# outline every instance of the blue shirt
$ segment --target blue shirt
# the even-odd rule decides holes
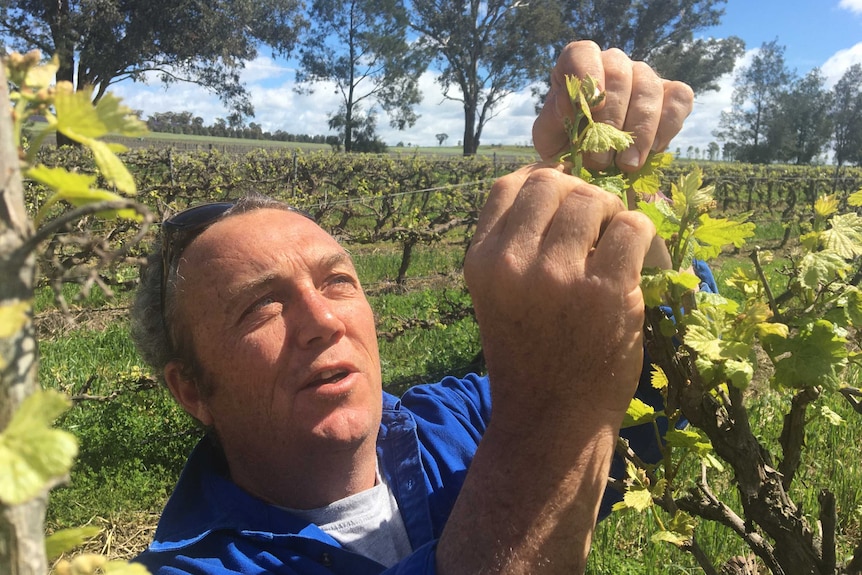
[[[389,570],[375,561],[348,550],[316,526],[248,494],[230,480],[222,453],[208,438],[201,441],[190,456],[174,492],[166,506],[149,549],[136,559],[158,575],[179,574],[280,573],[293,575],[342,574],[358,575],[435,573],[435,549],[490,416],[490,392],[487,378],[471,374],[461,379],[450,377],[436,384],[412,387],[400,400],[388,394],[383,394],[383,413],[378,439],[379,467],[394,491],[414,553]],[[653,461],[659,455],[652,428],[624,430],[638,454]],[[601,514],[606,515],[618,495],[607,492]]]

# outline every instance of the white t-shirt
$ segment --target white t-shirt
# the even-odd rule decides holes
[[[370,558],[389,568],[412,552],[412,548],[395,498],[391,488],[378,471],[376,485],[370,489],[342,499],[324,507],[310,510],[287,509],[292,513],[315,524],[346,548]]]

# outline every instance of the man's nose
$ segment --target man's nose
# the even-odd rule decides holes
[[[304,291],[300,300],[296,302],[296,312],[293,319],[288,317],[288,321],[295,321],[297,340],[300,346],[306,347],[334,342],[344,334],[346,327],[338,313],[333,301],[315,289],[309,289]]]

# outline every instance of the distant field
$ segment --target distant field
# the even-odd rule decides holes
[[[256,149],[297,149],[305,151],[330,151],[331,147],[325,144],[239,139],[234,138],[150,132],[139,138],[108,138],[109,140],[124,144],[129,148],[174,147],[181,150],[204,150],[213,148],[232,153],[242,153]],[[538,158],[533,148],[524,146],[509,146],[493,145],[491,146],[480,146],[478,155],[496,156],[502,159],[522,159],[529,161]],[[462,155],[461,147],[455,146],[405,147],[389,146],[389,153],[396,155],[425,154],[457,157]]]

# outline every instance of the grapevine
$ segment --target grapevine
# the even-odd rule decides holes
[[[3,150],[11,143],[18,152],[21,171],[25,177],[45,186],[49,191],[32,222],[16,222],[16,253],[31,254],[63,227],[90,214],[106,218],[124,218],[147,223],[147,210],[127,197],[137,193],[134,179],[116,154],[123,148],[100,140],[109,133],[132,135],[143,131],[143,125],[112,95],[93,105],[88,90],[76,92],[68,81],[52,85],[59,65],[56,58],[43,64],[40,52],[34,51],[24,55],[14,53],[3,59],[2,82],[5,96],[6,78],[14,89],[9,96],[13,109],[4,122],[11,120],[11,134],[4,133]],[[39,389],[23,371],[14,371],[21,359],[10,352],[6,342],[20,342],[33,335],[31,330],[33,285],[22,281],[19,286],[11,275],[3,281],[16,286],[15,294],[27,293],[29,299],[0,303],[0,336],[4,341],[0,367],[5,372],[18,374],[18,379],[10,382],[22,389],[36,387],[18,404],[4,401],[13,394],[2,393],[2,413],[11,413],[9,420],[0,432],[0,507],[5,509],[29,504],[44,497],[46,492],[65,480],[78,452],[77,440],[69,432],[53,428],[53,422],[72,405],[68,398],[56,391]],[[21,567],[13,562],[26,559],[32,567],[44,565],[46,559],[52,561],[93,537],[99,530],[87,527],[59,531],[46,538],[44,551],[34,558],[21,555],[36,555],[33,542],[7,538],[8,534],[33,533],[32,524],[38,521],[41,527],[42,516],[26,517],[19,514],[10,514],[18,523],[3,526],[4,538],[0,543],[1,570],[17,572]],[[91,151],[99,173],[92,175],[76,173],[60,167],[48,167],[37,162],[37,153],[44,138],[53,133],[62,133]],[[138,575],[147,573],[141,565],[109,560],[99,555],[82,554],[71,559],[60,559],[54,566],[56,572],[62,574],[108,573]],[[24,218],[23,198],[13,197],[11,181],[3,183],[9,219]],[[37,114],[46,120],[45,126],[35,132],[29,147],[25,146],[24,128]],[[27,276],[25,258],[19,255],[9,261],[21,261],[20,277]],[[19,172],[4,165],[9,171],[7,178],[17,177]],[[35,343],[31,342],[22,345],[35,349]],[[4,285],[3,293],[14,293]],[[0,230],[6,233],[6,220]],[[98,186],[100,177],[105,187]]]
[[[641,284],[647,309],[644,329],[647,352],[653,364],[652,385],[662,393],[665,408],[659,411],[637,399],[632,400],[623,426],[650,424],[658,430],[659,419],[666,418],[669,430],[663,437],[662,459],[656,466],[643,463],[622,440],[618,450],[627,460],[626,477],[615,483],[625,491],[615,510],[646,512],[657,524],[651,539],[666,542],[692,553],[707,574],[719,571],[697,544],[696,527],[700,521],[716,521],[732,529],[772,573],[858,573],[862,564],[862,540],[844,565],[837,561],[834,499],[828,489],[823,489],[818,526],[813,526],[788,493],[800,464],[809,407],[836,425],[847,424],[820,401],[824,394],[836,392],[862,414],[861,391],[847,383],[852,367],[861,365],[857,332],[862,323],[862,291],[848,278],[859,277],[858,257],[862,254],[862,219],[856,213],[838,214],[838,200],[826,195],[815,202],[809,231],[803,235],[786,275],[787,289],[777,297],[758,264],[767,255],[757,248],[752,251],[756,271],[736,270],[729,282],[744,295],[741,302],[697,290],[700,280],[689,271],[696,260],[712,261],[728,247],[741,248],[754,233],[754,224],[710,216],[715,204],[713,186],[705,185],[698,167],[671,184],[669,195],[658,194],[661,171],[673,160],[669,154],[651,153],[642,171],[626,175],[612,166],[603,172],[585,169],[582,154],[623,150],[632,144],[631,135],[593,120],[590,110],[604,98],[593,79],[567,78],[567,88],[575,116],[564,123],[571,145],[559,158],[572,173],[626,200],[626,190],[634,190],[638,209],[649,217],[670,253],[671,270],[644,269]],[[748,413],[746,392],[760,369],[755,348],[764,349],[771,373],[769,384],[775,391],[793,394],[778,442],[782,452],[773,455],[758,437]],[[732,474],[741,502],[741,511],[719,500],[710,489],[710,476],[726,472]],[[701,477],[693,481],[679,471],[690,457],[700,461]],[[850,207],[862,206],[862,189],[849,197]]]

